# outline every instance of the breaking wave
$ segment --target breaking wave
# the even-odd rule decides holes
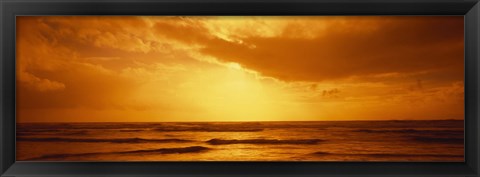
[[[388,130],[383,130],[365,129],[357,129],[359,130],[354,130],[355,132],[374,133],[436,133],[455,134],[462,134],[465,132],[458,130],[426,130],[408,129],[404,129]]]
[[[454,138],[448,137],[450,138],[431,137],[415,136],[410,136],[410,138],[418,142],[427,143],[440,143],[457,144],[462,144],[464,143],[464,139],[462,138]]]
[[[262,128],[256,128],[238,127],[161,127],[163,128],[158,128],[154,129],[155,131],[168,132],[259,132],[265,130]]]
[[[173,154],[194,153],[200,153],[211,149],[206,147],[200,146],[189,146],[191,147],[173,148],[164,148],[158,149],[140,150],[131,151],[109,152],[88,153],[70,154],[56,154],[46,155],[34,158],[28,159],[26,160],[40,160],[57,159],[61,159],[73,157],[83,157],[87,156],[106,155],[128,154],[134,155],[145,154]]]
[[[398,153],[400,154],[388,153],[375,153],[355,154],[349,154],[333,153],[320,151],[318,152],[312,153],[313,155],[324,156],[330,155],[347,156],[365,156],[379,158],[403,157],[417,157],[415,158],[422,157],[450,157],[463,158],[463,156],[462,155],[444,154],[404,154]]]
[[[21,141],[40,142],[76,142],[97,143],[103,143],[101,142],[108,143],[177,143],[188,142],[192,142],[192,140],[178,139],[152,139],[134,138],[112,139],[93,139],[71,138],[35,138],[23,137],[19,137],[18,136],[17,141]]]
[[[235,140],[237,139],[230,140],[216,139],[212,139],[205,142],[209,143],[207,144],[216,145],[237,144],[317,144],[320,142],[325,140],[315,139],[308,139],[288,140],[268,139],[255,139]]]

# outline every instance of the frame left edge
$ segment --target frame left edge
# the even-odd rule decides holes
[[[0,129],[0,138],[1,142],[0,147],[0,175],[3,175],[15,162],[15,143],[13,143],[15,138],[15,126],[14,119],[11,118],[15,116],[14,106],[15,108],[15,84],[10,84],[15,82],[15,78],[10,76],[15,75],[15,63],[14,59],[15,55],[14,49],[15,45],[15,35],[7,35],[10,34],[14,34],[15,28],[14,22],[15,24],[14,8],[10,8],[13,2],[6,0],[0,0],[0,9],[1,13],[0,32],[1,36],[0,53],[1,53],[0,68],[1,75],[0,80]]]

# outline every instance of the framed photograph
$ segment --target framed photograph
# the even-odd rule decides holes
[[[285,1],[197,1],[189,0],[167,1],[135,1],[125,0],[103,1],[37,1],[1,1],[1,112],[0,176],[288,176],[479,176],[479,82],[480,6],[478,0],[462,1],[445,0],[425,1],[388,0],[382,1],[329,1],[323,0]]]

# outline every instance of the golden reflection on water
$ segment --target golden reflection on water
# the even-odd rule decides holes
[[[69,128],[55,125],[44,125],[36,124],[19,126],[17,134],[17,161],[40,161],[458,161],[463,161],[463,121],[444,122],[440,121],[422,122],[409,121],[407,122],[389,122],[372,124],[368,122],[347,122],[339,123],[317,122],[302,122],[249,124],[219,123],[161,124],[95,124],[73,125]],[[169,130],[162,128],[160,132],[151,127],[169,127]]]

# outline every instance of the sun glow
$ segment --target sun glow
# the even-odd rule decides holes
[[[181,99],[187,104],[192,104],[191,106],[197,108],[197,114],[195,114],[196,119],[200,119],[208,117],[206,121],[212,120],[217,121],[263,121],[278,120],[293,115],[278,114],[278,109],[285,109],[282,103],[290,101],[287,92],[277,85],[266,82],[253,73],[243,70],[240,65],[231,63],[227,65],[210,69],[201,70],[199,74],[193,77],[187,78],[178,92]],[[224,120],[223,117],[229,117],[229,120]]]

